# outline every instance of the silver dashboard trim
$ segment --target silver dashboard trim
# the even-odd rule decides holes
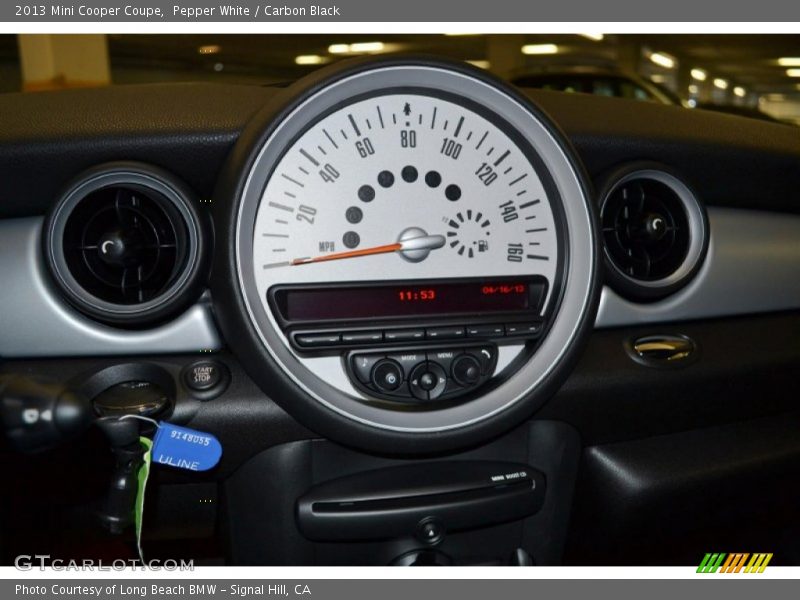
[[[594,328],[602,328],[773,312],[800,308],[800,216],[759,211],[711,207],[707,210],[710,229],[710,244],[704,264],[690,283],[678,292],[660,301],[649,303],[638,303],[627,300],[608,287],[604,287]]]
[[[103,325],[88,318],[76,311],[63,300],[52,282],[43,260],[41,238],[43,219],[39,217],[0,220],[0,358],[15,358],[91,356],[158,354],[219,350],[222,344],[208,301],[198,302],[174,320],[159,327],[145,330],[124,330]]]
[[[800,309],[800,216],[739,209],[708,208],[711,235],[709,250],[704,264],[692,282],[672,296],[654,303],[634,303],[620,296],[610,288],[604,286],[595,325],[596,329]],[[8,358],[173,353],[221,349],[222,343],[208,304],[200,301],[174,321],[155,329],[139,331],[120,330],[91,321],[68,306],[52,286],[42,261],[40,248],[41,218],[0,220],[0,357]]]

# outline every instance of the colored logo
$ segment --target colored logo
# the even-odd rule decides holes
[[[706,553],[696,572],[701,573],[763,573],[773,556],[773,553],[733,553],[729,554],[723,553]]]

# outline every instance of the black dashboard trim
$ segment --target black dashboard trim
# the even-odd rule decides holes
[[[0,192],[0,218],[42,215],[48,210],[62,187],[78,173],[97,164],[117,160],[139,160],[163,167],[186,181],[204,200],[211,197],[216,179],[231,148],[255,113],[264,105],[285,95],[287,89],[244,85],[195,83],[112,86],[107,88],[53,92],[0,94],[0,178],[5,183]],[[796,192],[800,187],[800,136],[795,127],[702,110],[694,110],[623,99],[525,89],[524,93],[547,111],[571,139],[592,178],[630,161],[647,160],[670,164],[695,188],[707,205],[800,213]]]
[[[217,247],[223,250],[215,253],[211,284],[220,325],[227,339],[237,341],[237,354],[246,370],[264,390],[269,390],[278,403],[306,426],[326,437],[360,448],[367,448],[373,451],[415,455],[451,450],[477,444],[508,430],[521,422],[557,391],[579,358],[583,343],[593,328],[600,293],[602,269],[597,264],[590,286],[588,307],[576,329],[576,342],[561,355],[558,373],[551,372],[531,397],[475,424],[445,431],[425,433],[409,433],[366,425],[326,408],[298,387],[270,355],[248,317],[248,308],[239,290],[236,239],[238,208],[232,204],[241,200],[248,175],[260,149],[274,130],[297,105],[332,81],[365,69],[396,64],[441,67],[444,61],[456,72],[463,72],[495,84],[498,80],[492,76],[463,64],[425,57],[407,57],[401,56],[375,61],[374,57],[353,60],[320,70],[287,88],[284,94],[270,102],[250,123],[232,152],[221,175],[214,197],[215,220],[217,224]],[[550,117],[523,95],[510,90],[510,96],[541,118],[545,126],[554,133],[578,177],[587,197],[592,197],[585,171],[563,132],[559,130]],[[595,236],[595,256],[600,257],[599,239]],[[592,210],[591,217],[597,231],[597,210]]]

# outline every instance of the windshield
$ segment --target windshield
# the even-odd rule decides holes
[[[522,86],[668,103],[690,107],[718,108],[739,114],[755,116],[766,113],[786,122],[800,122],[800,89],[784,69],[778,68],[778,57],[800,55],[800,35],[747,36],[743,35],[616,35],[591,34],[529,35],[229,35],[207,34],[167,35],[0,35],[0,92],[40,91],[80,87],[169,82],[215,82],[268,85],[292,81],[320,67],[348,57],[367,54],[407,53],[430,54],[468,62]]]

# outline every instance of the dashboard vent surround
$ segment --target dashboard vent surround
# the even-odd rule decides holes
[[[50,216],[45,231],[45,252],[52,272],[71,303],[85,313],[99,320],[116,324],[139,325],[155,321],[173,313],[196,295],[199,274],[202,270],[201,225],[187,189],[168,174],[149,166],[134,164],[115,164],[92,170],[70,187]]]
[[[638,168],[615,174],[605,188],[601,198],[601,222],[606,263],[609,282],[619,293],[636,300],[656,300],[675,292],[689,281],[699,268],[707,248],[708,229],[705,211],[689,188],[675,176],[664,170],[655,168],[645,169]]]
[[[103,300],[122,305],[141,304],[161,294],[182,270],[185,262],[185,224],[165,209],[163,201],[156,200],[151,190],[115,186],[98,190],[88,195],[76,207],[67,220],[64,233],[63,251],[68,268],[80,286],[93,295]]]

